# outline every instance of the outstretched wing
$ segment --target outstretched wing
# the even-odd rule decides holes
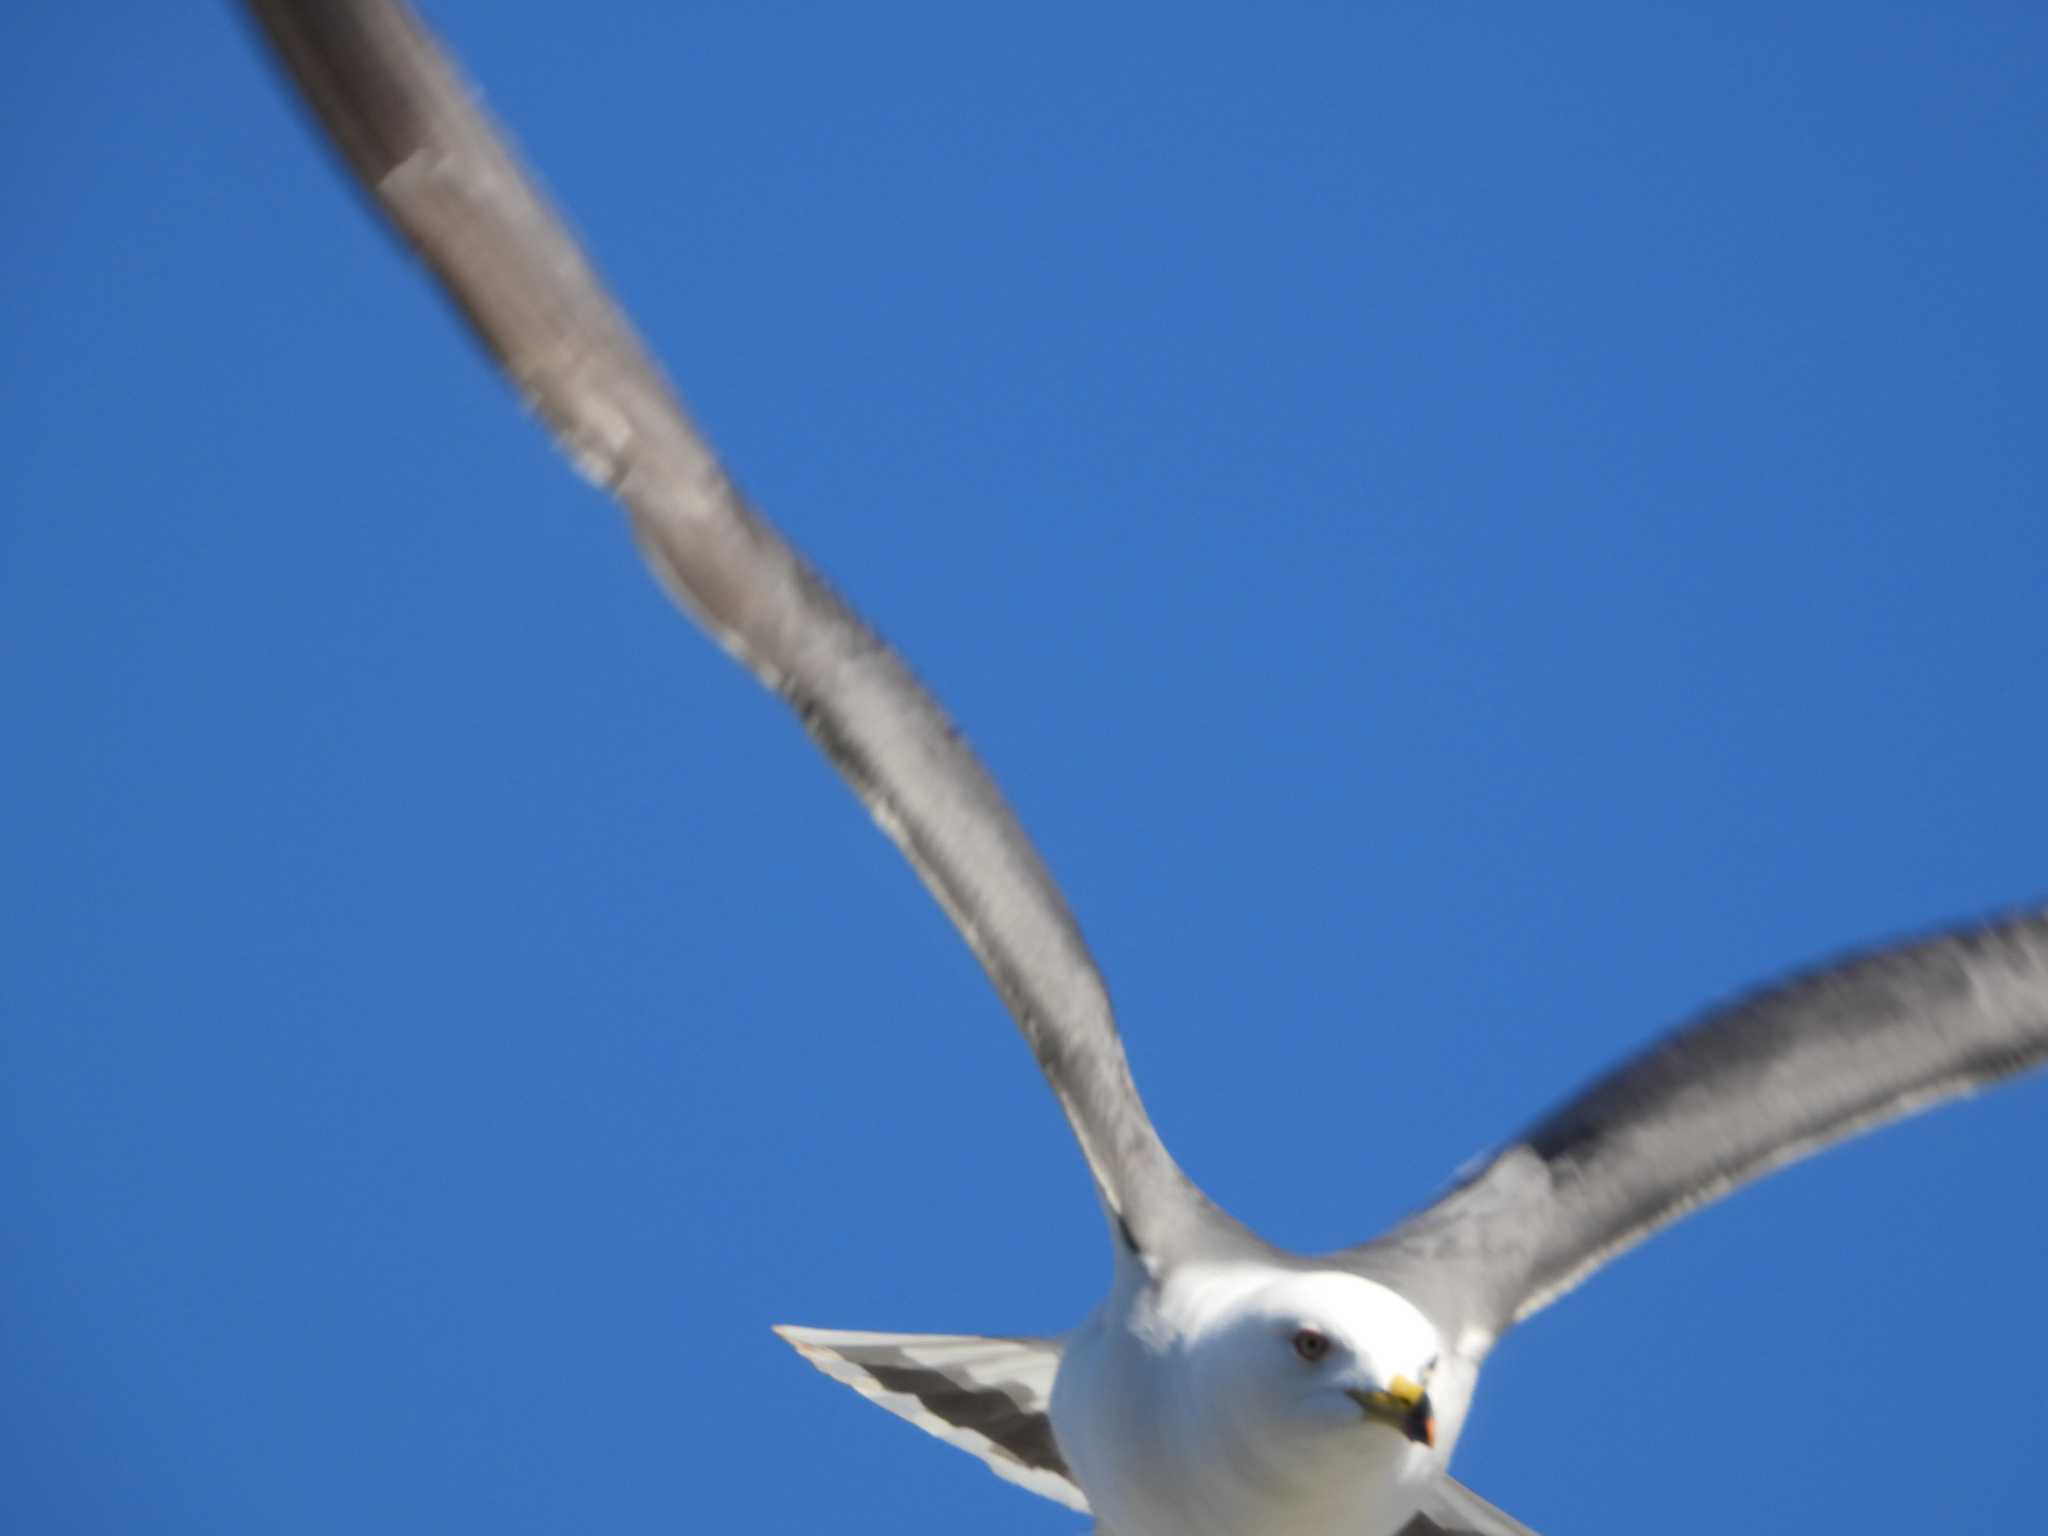
[[[1489,1337],[1528,1316],[1661,1226],[1754,1178],[1839,1140],[2048,1060],[2048,910],[1849,958],[1716,1010],[1615,1070],[1524,1132],[1459,1188],[1375,1241],[1340,1255],[1339,1260],[1402,1289],[1452,1329]]]
[[[1425,1497],[1420,1511],[1403,1527],[1397,1536],[1536,1536],[1535,1532],[1448,1476],[1443,1476]]]
[[[1165,1248],[1207,1207],[1160,1144],[1133,1087],[1104,985],[1068,908],[995,784],[943,712],[903,663],[743,499],[572,236],[413,11],[394,0],[251,0],[246,6],[358,179],[433,272],[512,382],[582,472],[622,501],[647,561],[670,594],[765,685],[781,696],[916,870],[974,950],[1037,1056],[1079,1139],[1110,1215],[1141,1246]]]
[[[851,1332],[782,1326],[775,1331],[821,1371],[933,1435],[981,1458],[998,1476],[1077,1510],[1088,1511],[1086,1498],[1071,1477],[1053,1436],[1049,1404],[1063,1346],[1059,1339]]]

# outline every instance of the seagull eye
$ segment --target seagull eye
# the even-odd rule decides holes
[[[1330,1352],[1331,1342],[1325,1334],[1313,1329],[1301,1329],[1294,1334],[1291,1342],[1295,1353],[1304,1361],[1312,1364],[1322,1361]]]

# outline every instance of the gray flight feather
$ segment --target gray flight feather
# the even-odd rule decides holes
[[[775,1331],[818,1369],[938,1438],[976,1455],[1000,1477],[1072,1508],[1087,1511],[1087,1498],[1073,1481],[1050,1422],[1050,1399],[1064,1344],[1060,1339],[870,1333],[785,1327]]]
[[[1338,1256],[1340,1261],[1409,1295],[1453,1335],[1472,1330],[1488,1342],[1660,1227],[1755,1178],[1846,1137],[2048,1061],[2048,912],[2034,912],[1977,928],[1862,954],[1716,1009],[1613,1071],[1519,1135],[1466,1182],[1380,1238]]]
[[[360,182],[437,277],[515,386],[580,469],[624,504],[646,560],[669,593],[764,684],[786,701],[959,928],[1022,1030],[1074,1128],[1113,1224],[1150,1251],[1172,1253],[1212,1230],[1228,1230],[1169,1157],[1139,1103],[1118,1037],[1106,989],[1068,908],[996,785],[946,715],[899,658],[744,500],[566,226],[416,15],[396,0],[248,0],[247,8]]]
[[[1531,1529],[1477,1495],[1455,1479],[1444,1476],[1425,1495],[1421,1509],[1397,1536],[1537,1536]]]

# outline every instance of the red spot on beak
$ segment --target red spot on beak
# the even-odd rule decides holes
[[[1434,1416],[1428,1398],[1424,1397],[1409,1415],[1405,1427],[1408,1436],[1411,1440],[1431,1448],[1436,1445],[1436,1429]]]

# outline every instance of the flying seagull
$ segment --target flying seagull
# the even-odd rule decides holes
[[[1502,1333],[1666,1222],[1822,1145],[2032,1066],[2048,1055],[2048,912],[2036,912],[1843,960],[1701,1017],[1511,1138],[1443,1197],[1372,1241],[1313,1258],[1269,1245],[1203,1197],[1164,1148],[1133,1088],[1103,984],[1064,901],[987,773],[903,663],[744,502],[572,238],[416,17],[397,0],[249,0],[248,7],[357,177],[440,279],[512,381],[583,472],[622,501],[650,565],[673,596],[793,710],[950,914],[1015,1017],[1080,1142],[1105,1214],[1115,1262],[1110,1294],[1078,1329],[1054,1339],[782,1331],[817,1366],[1029,1489],[1093,1515],[1114,1536],[1493,1536],[1525,1529],[1447,1475],[1482,1366]]]

